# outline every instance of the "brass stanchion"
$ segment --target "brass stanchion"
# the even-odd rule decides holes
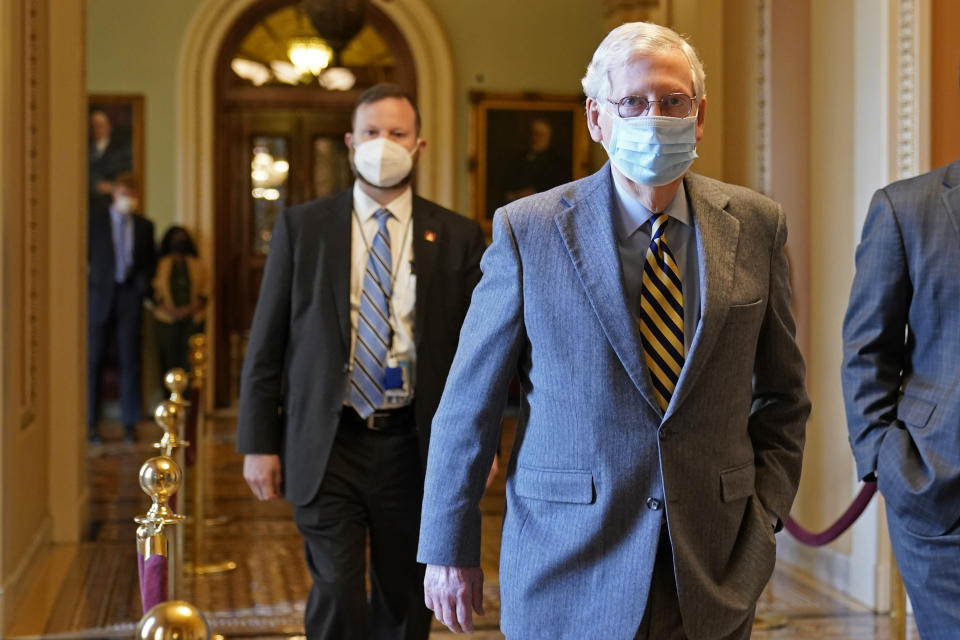
[[[153,446],[173,459],[182,471],[185,467],[184,448],[191,444],[181,438],[185,423],[188,403],[183,394],[188,384],[188,378],[184,369],[174,368],[167,372],[164,379],[165,385],[171,394],[169,400],[161,401],[155,412],[155,420],[164,432],[163,438]],[[175,575],[178,582],[182,579],[184,568],[184,531],[182,527],[176,527],[173,544],[175,550],[174,561],[170,567],[170,575]],[[178,509],[183,514],[186,510],[185,499]],[[183,479],[181,474],[181,489],[183,485]]]
[[[169,601],[157,604],[144,614],[138,625],[136,635],[137,640],[208,640],[210,636],[209,626],[202,614],[192,605],[183,601]]]
[[[896,559],[891,550],[891,606],[890,613],[893,629],[892,640],[906,640],[906,622],[907,617],[906,594],[905,587],[898,566]]]
[[[193,469],[193,561],[183,566],[186,572],[193,575],[205,575],[222,573],[236,569],[236,563],[231,560],[216,562],[204,562],[205,530],[207,523],[205,518],[206,454],[206,425],[201,396],[206,378],[206,337],[202,334],[197,334],[190,337],[190,357],[193,373],[191,382],[197,398],[195,444],[195,455]]]
[[[169,569],[177,564],[176,555],[171,560],[169,550],[169,542],[166,536],[166,527],[182,523],[183,516],[178,515],[169,505],[170,498],[179,490],[182,478],[181,469],[172,458],[165,456],[158,456],[148,459],[142,466],[139,473],[139,482],[142,490],[149,495],[153,503],[146,515],[135,517],[135,522],[141,526],[137,528],[138,548],[142,553],[145,560],[154,555],[164,555],[168,558],[168,599],[173,599],[179,594],[180,586],[179,574]]]

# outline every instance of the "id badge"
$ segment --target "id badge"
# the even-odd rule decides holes
[[[411,368],[409,359],[403,358],[390,357],[385,368],[384,385],[385,393],[384,400],[386,404],[403,404],[407,403],[410,397],[410,372]]]

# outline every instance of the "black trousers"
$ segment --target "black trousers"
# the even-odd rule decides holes
[[[88,428],[95,429],[100,416],[100,389],[103,366],[111,341],[116,341],[120,380],[120,393],[122,421],[125,426],[134,426],[141,417],[141,315],[143,296],[132,279],[115,286],[109,312],[102,322],[95,322],[91,319],[88,323],[87,420]]]
[[[341,424],[319,492],[311,503],[294,508],[295,521],[304,539],[307,564],[313,579],[305,614],[306,635],[311,640],[427,640],[432,615],[424,605],[423,586],[424,567],[416,562],[423,480],[416,433],[381,433]],[[366,587],[366,544],[368,536],[370,545],[369,598]]]

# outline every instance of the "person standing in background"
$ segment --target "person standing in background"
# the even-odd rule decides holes
[[[188,347],[189,337],[204,330],[205,308],[208,300],[206,271],[203,264],[199,259],[195,245],[188,231],[180,226],[171,226],[165,233],[160,243],[159,258],[153,283],[154,317],[161,376],[174,367],[190,370]]]
[[[144,300],[150,297],[151,284],[156,264],[153,222],[140,215],[139,184],[133,173],[125,172],[117,176],[111,186],[111,204],[92,210],[89,217],[88,244],[88,370],[87,421],[89,442],[102,442],[98,429],[102,368],[111,343],[115,343],[119,366],[121,413],[126,442],[135,442],[135,426],[141,416],[141,314]]]

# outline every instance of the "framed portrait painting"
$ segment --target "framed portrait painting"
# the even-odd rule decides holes
[[[119,174],[130,171],[135,175],[140,186],[140,199],[144,202],[143,157],[143,97],[138,95],[107,95],[93,94],[88,97],[88,134],[89,204],[91,208],[100,204],[110,204],[110,184]]]
[[[471,92],[470,155],[472,216],[490,233],[493,215],[496,209],[514,200],[543,191],[586,175],[589,170],[589,139],[584,112],[584,98],[580,96],[561,96],[537,94],[498,94]]]

